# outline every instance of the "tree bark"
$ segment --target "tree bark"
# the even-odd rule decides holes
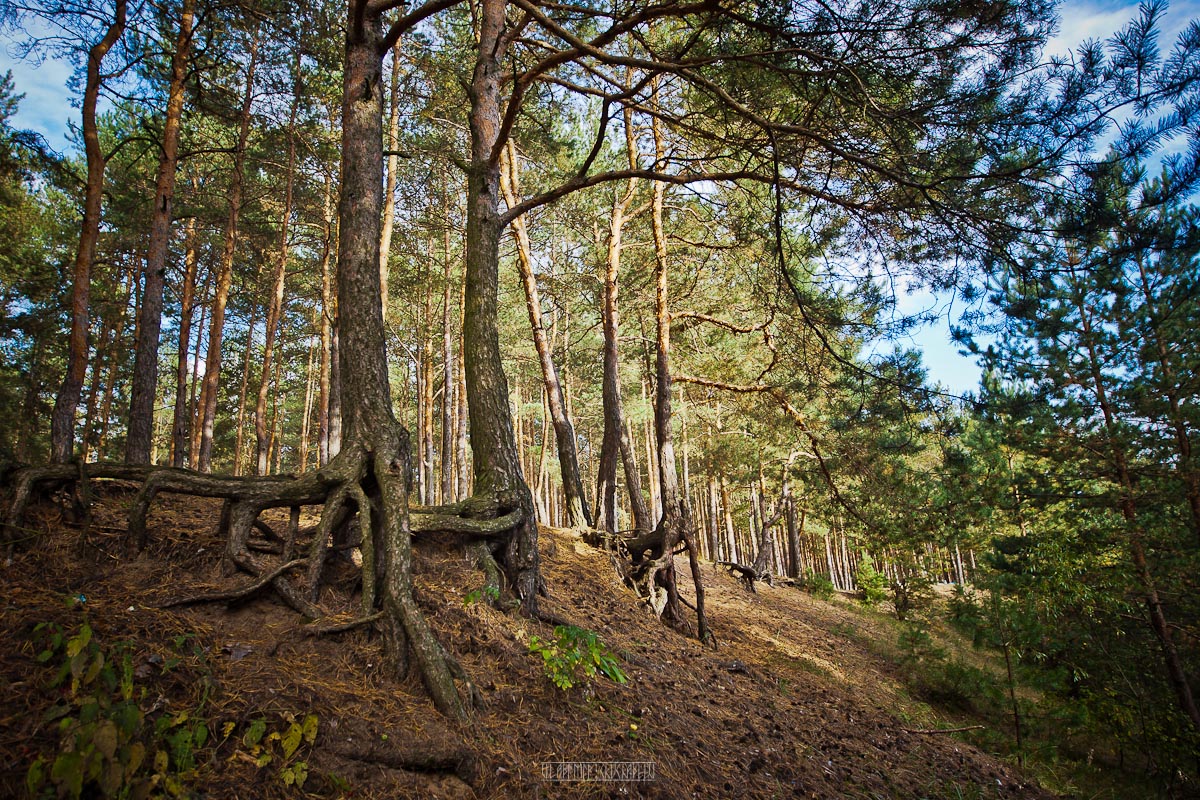
[[[51,416],[51,463],[67,463],[73,456],[75,418],[88,361],[88,339],[91,269],[96,255],[102,207],[103,184],[107,158],[101,147],[96,118],[97,103],[102,80],[101,67],[104,58],[123,33],[126,21],[127,0],[116,0],[114,19],[102,38],[89,48],[82,108],[82,129],[87,167],[82,224],[72,277],[71,323],[69,336],[67,369]]]
[[[262,369],[257,393],[255,414],[256,458],[256,473],[261,476],[268,474],[269,456],[266,415],[267,398],[269,394],[276,339],[284,308],[286,270],[290,247],[290,219],[292,212],[294,196],[296,151],[296,119],[302,94],[300,52],[297,47],[293,79],[293,95],[287,129],[288,147],[284,199],[280,228],[280,237],[266,319]]]
[[[213,436],[220,378],[221,358],[225,311],[232,282],[232,271],[238,236],[238,229],[244,185],[244,164],[250,124],[255,76],[258,63],[259,32],[256,25],[249,43],[249,59],[246,77],[246,88],[240,112],[238,140],[234,152],[234,160],[229,192],[229,208],[212,312],[204,378],[200,398],[200,436],[197,466],[201,472],[211,472]]]
[[[1120,510],[1126,523],[1131,557],[1150,619],[1150,626],[1159,642],[1170,685],[1175,694],[1180,709],[1190,721],[1194,731],[1200,731],[1200,714],[1183,661],[1179,654],[1161,596],[1147,560],[1143,529],[1138,517],[1133,484],[1127,453],[1120,442],[1116,413],[1110,401],[1097,349],[1096,337],[1087,305],[1079,298],[1076,309],[1081,319],[1083,345],[1087,352],[1093,392],[1102,414],[1110,452],[1120,491]]]
[[[537,596],[541,586],[537,545],[538,534],[531,492],[522,475],[508,403],[507,383],[502,367],[497,326],[499,242],[501,231],[499,159],[505,143],[501,139],[501,89],[505,74],[508,39],[505,34],[506,10],[505,0],[482,0],[479,21],[479,44],[469,92],[471,103],[469,119],[471,150],[468,171],[464,332],[464,361],[476,493],[495,496],[501,515],[519,509],[522,518],[505,543],[501,562],[508,582],[520,601],[524,614],[537,615]]]
[[[190,426],[191,416],[187,393],[188,359],[191,343],[191,334],[194,311],[197,267],[198,263],[196,241],[196,222],[194,217],[189,217],[185,231],[185,267],[178,338],[178,349],[172,435],[171,465],[178,468],[186,466],[190,439]]]
[[[392,58],[389,99],[390,105],[388,127],[387,131],[388,151],[386,158],[386,183],[382,213],[379,266],[379,277],[385,325],[389,306],[389,274],[391,247],[395,216],[395,192],[397,184],[399,133],[400,101],[399,94],[400,75],[399,62],[401,47],[398,40],[392,51]]]
[[[333,367],[336,351],[335,331],[336,307],[333,285],[335,281],[331,267],[336,243],[333,182],[333,175],[326,173],[324,184],[324,214],[325,226],[321,265],[321,306],[320,343],[321,353],[318,410],[318,466],[324,466],[337,451],[333,431],[333,420],[340,417],[340,411],[334,398]]]
[[[157,394],[159,341],[161,329],[164,281],[169,249],[174,190],[179,161],[178,154],[185,86],[189,63],[196,0],[182,0],[179,29],[172,58],[167,103],[146,260],[144,289],[138,319],[134,368],[131,391],[125,459],[127,464],[150,464],[154,416],[154,401]]]
[[[633,527],[640,532],[648,532],[654,527],[641,490],[639,473],[634,462],[627,421],[623,411],[620,378],[618,288],[618,276],[621,257],[623,229],[627,213],[636,193],[637,181],[631,177],[624,192],[614,203],[610,218],[607,253],[603,277],[604,294],[602,312],[603,356],[602,398],[604,426],[597,483],[597,527],[611,533],[617,531],[615,495],[617,462],[618,456],[624,465],[627,493],[633,512]],[[630,162],[635,163],[636,157],[631,149]],[[633,147],[632,142],[627,141],[627,147]]]
[[[446,714],[462,719],[466,711],[453,682],[446,656],[426,623],[412,593],[412,562],[407,489],[409,458],[408,435],[392,415],[379,270],[382,196],[382,60],[384,55],[381,11],[363,0],[352,0],[348,14],[343,101],[342,163],[337,281],[339,305],[345,312],[338,321],[344,397],[345,444],[339,457],[345,464],[361,458],[377,489],[376,497],[360,496],[360,513],[368,507],[370,523],[362,534],[380,545],[373,550],[383,555],[382,601],[385,651],[397,671],[406,664],[410,650],[436,706]]]
[[[450,503],[459,498],[455,498],[455,439],[456,425],[455,421],[457,376],[455,364],[452,300],[452,265],[450,241],[449,210],[448,205],[444,210],[443,217],[445,224],[443,243],[444,275],[442,319],[442,356],[443,376],[440,487],[441,503]]]
[[[674,565],[675,548],[681,541],[686,545],[696,598],[697,638],[704,643],[710,639],[706,616],[704,588],[698,561],[698,551],[691,514],[686,495],[680,492],[674,449],[672,422],[672,381],[670,371],[670,315],[668,303],[668,254],[663,222],[664,185],[657,181],[653,184],[652,221],[655,249],[655,308],[656,330],[655,366],[655,431],[658,454],[662,515],[656,531],[660,541],[650,554],[658,566],[652,578],[666,593],[665,604],[659,613],[665,623],[683,632],[690,628],[679,598]],[[664,158],[664,143],[654,117],[652,123],[657,164]],[[634,555],[634,545],[630,544],[630,552]]]
[[[245,422],[248,392],[254,348],[254,334],[257,321],[258,306],[253,303],[247,328],[246,339],[243,355],[243,366],[238,397],[237,412],[235,420],[235,438],[233,474],[238,477],[244,473],[244,456]]]
[[[583,488],[582,477],[579,466],[574,428],[566,411],[562,385],[553,358],[552,347],[544,326],[539,293],[532,266],[532,255],[524,215],[513,219],[512,230],[518,249],[518,266],[525,295],[534,343],[546,389],[549,412],[553,427],[564,490],[568,525],[575,528],[592,526],[592,521]],[[506,169],[501,176],[505,199],[510,207],[519,202],[519,167],[515,145],[510,141],[506,151]]]

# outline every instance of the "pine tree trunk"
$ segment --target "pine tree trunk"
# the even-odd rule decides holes
[[[258,63],[258,30],[256,25],[251,37],[246,78],[246,88],[240,112],[238,141],[235,147],[233,169],[229,190],[229,208],[212,312],[204,378],[200,397],[201,425],[197,468],[203,472],[211,472],[213,436],[220,379],[222,342],[224,333],[225,312],[232,283],[232,272],[238,237],[238,229],[244,185],[244,166],[251,116],[255,75]]]
[[[290,249],[290,222],[294,199],[296,148],[296,119],[302,94],[300,52],[298,48],[293,66],[294,75],[293,94],[287,129],[288,143],[284,200],[280,224],[280,239],[272,281],[272,288],[267,311],[262,367],[255,407],[256,475],[267,475],[270,449],[267,440],[266,409],[275,354],[275,342],[283,313],[287,262]]]
[[[455,501],[455,441],[456,423],[455,418],[457,378],[455,363],[452,301],[452,265],[450,241],[449,210],[447,206],[443,211],[446,222],[443,247],[444,273],[442,328],[442,353],[443,377],[440,489],[441,502],[448,503]]]
[[[245,419],[246,415],[248,392],[254,348],[254,332],[257,321],[258,305],[252,305],[250,318],[248,323],[245,347],[243,353],[243,365],[238,398],[237,411],[235,421],[235,439],[233,475],[238,476],[243,474],[244,464]]]
[[[72,277],[71,322],[68,344],[67,369],[51,416],[51,448],[50,459],[52,463],[67,463],[73,456],[76,412],[87,367],[91,269],[95,260],[101,219],[104,176],[107,159],[101,148],[96,117],[97,103],[102,79],[101,66],[105,56],[123,33],[126,21],[126,0],[117,0],[114,18],[102,38],[91,47],[88,53],[82,109],[82,130],[87,168],[82,224]]]
[[[1168,401],[1168,423],[1174,435],[1178,457],[1174,460],[1173,469],[1180,476],[1190,513],[1190,524],[1194,538],[1200,543],[1200,472],[1195,468],[1191,435],[1183,407],[1184,402],[1180,395],[1177,370],[1171,352],[1160,331],[1161,321],[1156,313],[1151,312],[1149,330],[1157,360],[1161,384],[1160,392]],[[1153,290],[1142,259],[1137,258],[1139,282],[1145,304],[1149,308],[1155,307]]]
[[[1100,359],[1097,353],[1090,313],[1085,304],[1080,302],[1077,307],[1082,326],[1083,344],[1088,354],[1092,389],[1104,421],[1108,447],[1121,491],[1120,508],[1128,533],[1130,552],[1137,577],[1140,583],[1150,620],[1150,626],[1159,642],[1169,681],[1181,711],[1188,717],[1195,731],[1200,731],[1200,711],[1193,694],[1190,680],[1174,639],[1174,635],[1147,558],[1143,527],[1139,520],[1134,495],[1134,487],[1127,454],[1120,440],[1115,412],[1110,401]]]
[[[397,184],[399,133],[400,103],[399,95],[401,46],[398,40],[393,48],[389,98],[390,106],[387,134],[388,152],[386,158],[386,179],[381,226],[379,272],[382,305],[385,323],[388,317],[389,299],[389,274],[391,247],[395,215],[395,193]]]
[[[537,530],[531,493],[522,475],[508,403],[507,382],[503,372],[497,331],[499,241],[501,233],[499,160],[505,144],[501,139],[501,96],[507,66],[506,7],[504,0],[482,0],[480,9],[479,46],[469,94],[471,98],[470,119],[471,153],[468,171],[464,343],[467,396],[471,422],[470,433],[476,493],[495,496],[502,511],[520,510],[522,519],[505,544],[502,562],[509,584],[520,600],[524,613],[535,616],[541,583],[537,546]]]
[[[317,340],[310,332],[308,355],[305,373],[305,393],[298,456],[299,461],[297,472],[302,473],[308,471],[308,463],[311,446],[311,425],[316,382],[315,375]]]
[[[194,312],[197,269],[196,224],[195,217],[189,217],[185,231],[185,268],[178,337],[178,348],[172,434],[171,465],[178,468],[184,467],[187,463],[191,415],[187,394],[188,368],[188,355],[190,351],[192,324]]]
[[[201,300],[201,312],[196,334],[196,343],[191,355],[192,360],[191,379],[189,391],[189,415],[190,441],[188,453],[188,467],[194,470],[198,469],[199,447],[201,436],[202,411],[197,394],[203,378],[200,373],[201,351],[204,344],[204,335],[209,307],[208,298],[213,276],[211,270],[206,273],[204,286],[200,294]]]
[[[182,0],[180,25],[171,62],[171,73],[147,252],[143,295],[139,312],[125,457],[126,464],[146,464],[150,462],[154,417],[154,401],[157,394],[159,345],[163,305],[163,290],[169,248],[174,190],[178,166],[178,151],[186,80],[189,70],[192,30],[196,0]]]
[[[83,428],[83,439],[81,451],[81,460],[87,462],[95,459],[99,438],[96,429],[96,416],[107,412],[111,406],[111,394],[121,360],[113,354],[121,351],[120,343],[128,311],[134,296],[134,288],[137,278],[137,269],[132,264],[126,272],[123,283],[122,299],[114,313],[116,319],[106,320],[102,313],[99,321],[101,326],[100,341],[97,345],[91,367],[92,388],[89,393]],[[108,400],[102,411],[97,407],[101,395]]]
[[[332,176],[326,173],[324,185],[324,211],[325,229],[320,271],[321,275],[320,369],[318,411],[318,466],[324,466],[337,451],[333,430],[333,421],[339,414],[333,391],[335,385],[332,380],[334,360],[336,356],[335,323],[337,313],[333,287],[334,280],[331,268],[336,241]]]
[[[512,223],[513,236],[517,244],[518,264],[536,351],[547,391],[549,412],[553,424],[560,468],[566,500],[568,524],[572,527],[590,527],[592,522],[584,491],[578,460],[575,431],[566,408],[563,389],[553,357],[551,344],[544,327],[539,293],[533,271],[531,249],[523,216],[517,216]],[[510,142],[506,150],[505,169],[501,174],[502,186],[508,206],[516,205],[519,195],[519,165],[515,146]]]

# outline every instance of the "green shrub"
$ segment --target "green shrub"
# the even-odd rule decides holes
[[[545,673],[556,686],[565,691],[582,681],[588,682],[599,673],[618,683],[625,683],[627,679],[614,657],[595,633],[575,626],[557,626],[554,630],[555,638],[547,642],[536,636],[531,637],[529,652],[541,655]]]
[[[886,576],[876,570],[872,562],[867,555],[863,553],[856,571],[856,582],[859,587],[859,600],[864,606],[874,607],[887,598],[887,581]]]
[[[834,585],[828,576],[818,573],[813,570],[809,570],[805,576],[801,584],[802,589],[818,599],[825,600],[831,599],[834,593],[835,589]]]

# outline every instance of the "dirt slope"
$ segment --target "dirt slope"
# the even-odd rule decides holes
[[[601,677],[564,692],[551,684],[529,647],[530,637],[553,638],[550,627],[504,614],[468,597],[482,579],[452,543],[422,547],[418,553],[419,599],[439,634],[477,684],[483,702],[469,730],[454,730],[433,708],[414,679],[396,684],[381,670],[379,641],[364,629],[322,638],[302,635],[302,621],[268,595],[231,607],[213,603],[160,611],[156,602],[237,583],[222,574],[215,501],[162,497],[151,521],[152,548],[135,561],[117,557],[127,492],[102,493],[89,531],[65,524],[49,504],[30,513],[26,546],[1,571],[0,637],[0,796],[20,796],[33,758],[58,753],[57,725],[43,718],[66,690],[49,686],[56,669],[36,662],[35,625],[53,620],[70,632],[86,617],[101,644],[126,643],[146,730],[158,720],[160,743],[199,720],[209,734],[186,769],[176,769],[176,753],[153,790],[214,798],[301,797],[605,797],[894,798],[1049,797],[1012,768],[947,735],[927,733],[893,715],[901,696],[889,669],[863,642],[873,633],[858,614],[791,589],[763,587],[753,596],[720,569],[703,567],[716,650],[665,631],[618,581],[607,557],[564,531],[545,530],[542,555],[551,611],[599,634],[629,679],[623,686]],[[558,762],[639,762],[643,782],[548,781],[544,765]],[[286,757],[280,747],[291,724],[310,714],[319,722],[316,740]],[[322,602],[351,611],[356,597],[331,593]],[[303,791],[288,783],[300,761],[308,769]],[[266,733],[258,742],[252,730],[260,719]]]

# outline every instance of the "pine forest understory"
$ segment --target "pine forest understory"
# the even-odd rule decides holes
[[[1116,33],[1057,55],[1061,8],[1042,2],[730,0],[469,0],[213,3],[208,0],[0,0],[0,41],[14,57],[74,68],[61,103],[72,119],[68,146],[22,124],[29,86],[0,81],[0,532],[5,590],[0,795],[39,797],[255,796],[1196,797],[1200,784],[1200,205],[1200,21],[1175,22],[1162,0],[1143,2]],[[950,391],[912,343],[916,330],[944,326],[983,376],[972,392]]]

